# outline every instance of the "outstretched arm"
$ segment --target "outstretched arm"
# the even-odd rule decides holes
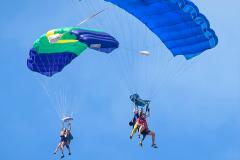
[[[64,121],[62,121],[62,129],[60,130],[64,130]]]
[[[146,110],[145,114],[146,112],[146,118],[150,117],[150,113],[149,102],[147,102],[145,106]]]
[[[135,102],[134,104],[134,109],[137,110],[138,110],[138,106]]]
[[[68,128],[71,132],[71,123],[69,121],[68,126]]]

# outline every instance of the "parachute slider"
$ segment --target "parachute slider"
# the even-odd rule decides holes
[[[68,123],[73,120],[73,118],[68,116],[63,118],[62,119],[63,123]]]
[[[144,56],[149,56],[151,53],[148,51],[139,51],[139,55],[140,54]]]

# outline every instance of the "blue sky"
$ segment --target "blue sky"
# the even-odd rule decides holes
[[[159,149],[153,150],[150,146],[150,138],[145,141],[143,150],[139,147],[137,138],[129,140],[130,129],[128,123],[132,115],[132,109],[129,100],[129,92],[116,70],[107,62],[106,57],[89,50],[85,54],[74,61],[69,67],[64,70],[63,74],[75,79],[72,83],[77,86],[72,87],[74,94],[76,90],[75,102],[78,106],[73,126],[74,140],[72,144],[73,155],[69,159],[113,159],[117,160],[124,159],[163,159],[172,160],[176,159],[193,160],[240,160],[240,116],[240,57],[239,52],[240,22],[236,21],[239,17],[240,2],[236,0],[228,1],[197,1],[193,1],[208,18],[219,39],[218,47],[207,51],[202,55],[181,75],[165,84],[151,103],[152,114],[149,120],[149,127],[156,131]],[[3,0],[0,17],[1,25],[0,33],[1,49],[0,67],[1,72],[0,85],[0,103],[1,111],[0,122],[1,130],[0,137],[2,137],[0,151],[1,159],[13,160],[14,159],[39,160],[56,158],[52,154],[59,140],[60,121],[47,96],[36,77],[26,66],[26,60],[28,56],[28,52],[36,38],[50,29],[59,27],[75,25],[85,18],[104,7],[104,3],[97,3],[90,7],[87,2],[81,4],[73,0],[31,1],[33,0],[11,1]],[[103,29],[106,24],[104,18],[108,12],[84,25],[88,27],[93,27]],[[123,16],[119,21],[124,22],[127,18]],[[114,35],[110,30],[111,26],[104,29]],[[163,45],[161,52],[168,52]],[[151,42],[158,42],[156,39]]]

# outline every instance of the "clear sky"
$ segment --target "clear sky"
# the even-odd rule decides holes
[[[129,140],[130,128],[128,123],[132,116],[132,105],[129,101],[129,91],[111,65],[107,63],[105,57],[89,50],[82,57],[78,57],[69,67],[65,68],[63,74],[75,79],[69,83],[76,84],[71,94],[77,93],[74,103],[78,105],[73,126],[74,139],[71,146],[73,155],[69,159],[88,159],[92,160],[99,159],[129,160],[135,159],[194,160],[240,160],[240,152],[240,56],[239,52],[240,4],[239,0],[221,1],[217,0],[205,1],[193,1],[209,20],[219,39],[218,47],[207,51],[182,74],[173,80],[167,82],[153,100],[151,104],[152,114],[148,124],[157,134],[156,141],[159,147],[156,151],[150,147],[150,137],[145,141],[143,149],[138,146],[138,139]],[[0,128],[1,145],[0,150],[1,159],[8,160],[31,160],[58,159],[52,155],[59,140],[60,121],[47,96],[36,77],[26,66],[26,61],[29,51],[35,39],[47,31],[53,28],[76,25],[82,20],[103,8],[99,2],[87,8],[87,0],[82,4],[74,0],[43,0],[39,1],[27,0],[16,1],[2,0],[0,14],[1,27],[0,32],[1,51],[0,64],[0,105],[1,109]],[[86,27],[105,29],[106,23],[104,19],[110,11],[89,22]],[[123,16],[118,20],[124,22],[127,18]],[[112,24],[107,24],[110,29]]]

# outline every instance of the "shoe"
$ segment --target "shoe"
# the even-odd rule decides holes
[[[61,157],[61,159],[65,157],[63,154]]]
[[[67,154],[70,155],[71,155],[71,153]]]
[[[53,153],[56,154],[56,152]]]
[[[154,148],[158,148],[156,144],[152,144],[153,149]]]
[[[131,134],[129,138],[132,139],[132,135]]]
[[[142,141],[140,141],[139,144],[142,148],[143,146]]]

